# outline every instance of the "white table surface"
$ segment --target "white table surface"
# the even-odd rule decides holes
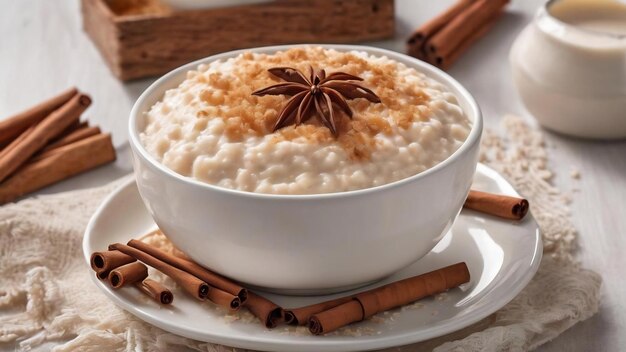
[[[131,172],[126,129],[127,117],[135,99],[154,79],[147,79],[124,84],[113,77],[103,60],[82,29],[78,0],[0,0],[0,119],[19,111],[74,84],[93,96],[95,104],[86,112],[90,120],[112,134],[119,153],[117,162],[48,188],[39,193],[50,193],[99,185]],[[626,142],[596,142],[573,139],[545,132],[550,148],[551,167],[557,172],[556,184],[563,190],[580,189],[574,196],[572,208],[575,223],[580,231],[580,258],[584,266],[601,273],[604,279],[603,303],[599,313],[590,319],[575,326],[553,341],[540,348],[541,351],[616,351],[626,348],[626,286],[624,270],[626,266]],[[497,129],[502,116],[507,113],[515,113],[530,118],[520,102],[513,88],[507,59],[510,46],[516,35],[529,21],[542,0],[516,0],[509,7],[508,12],[491,33],[472,48],[450,72],[474,94],[483,109],[487,127]],[[397,0],[397,39],[370,44],[398,51],[404,51],[404,39],[413,29],[453,1]],[[581,170],[580,181],[570,178],[571,169]]]

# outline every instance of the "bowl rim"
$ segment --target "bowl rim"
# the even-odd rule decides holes
[[[404,54],[385,49],[375,47],[360,45],[326,44],[291,44],[288,45],[267,46],[235,50],[209,56],[178,67],[159,78],[148,87],[144,91],[136,101],[130,113],[129,124],[129,137],[130,145],[134,155],[143,159],[154,169],[179,182],[224,194],[259,199],[286,199],[293,200],[346,198],[376,193],[408,184],[436,173],[460,158],[476,144],[480,142],[483,126],[483,119],[481,110],[476,100],[462,84],[445,72],[434,66],[422,61]],[[340,192],[309,194],[274,194],[258,193],[226,188],[196,180],[191,177],[182,175],[168,168],[153,157],[144,147],[140,140],[137,125],[137,117],[147,111],[138,111],[146,100],[150,98],[159,87],[166,84],[180,76],[187,71],[194,69],[200,64],[233,57],[246,52],[256,52],[263,53],[280,51],[300,47],[320,47],[344,52],[351,51],[363,51],[371,55],[386,56],[391,59],[410,62],[412,67],[417,69],[431,78],[459,92],[457,99],[467,101],[470,111],[464,111],[474,116],[470,132],[467,138],[457,150],[441,162],[430,168],[419,173],[390,183],[368,188]]]

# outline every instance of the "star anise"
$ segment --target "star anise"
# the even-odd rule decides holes
[[[274,126],[274,131],[292,124],[299,125],[308,120],[312,115],[316,115],[320,121],[336,136],[337,132],[337,125],[335,107],[343,111],[350,119],[354,114],[345,99],[351,99],[364,98],[373,103],[381,103],[380,98],[371,90],[355,83],[348,81],[362,81],[362,78],[344,72],[334,72],[327,75],[324,69],[316,71],[310,66],[310,77],[306,77],[301,71],[288,67],[278,67],[267,70],[273,75],[287,82],[281,83],[258,90],[251,94],[258,96],[273,95],[283,95],[292,96],[280,112],[277,121]]]

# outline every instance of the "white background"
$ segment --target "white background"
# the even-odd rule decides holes
[[[93,96],[94,103],[87,113],[89,120],[113,134],[119,157],[116,163],[85,174],[46,189],[41,193],[50,193],[99,185],[131,172],[127,141],[127,117],[135,99],[154,79],[147,79],[124,84],[114,78],[93,45],[82,30],[78,0],[0,0],[0,120],[74,85]],[[612,142],[597,142],[573,139],[545,132],[550,148],[550,166],[557,171],[556,185],[563,190],[577,189],[572,206],[574,221],[580,231],[580,258],[584,266],[600,272],[604,278],[603,303],[599,313],[587,321],[578,324],[555,340],[542,347],[540,351],[615,351],[626,348],[626,212],[626,141]],[[472,48],[450,72],[474,94],[483,109],[487,128],[498,129],[501,117],[508,112],[531,118],[521,104],[513,88],[508,63],[508,51],[516,35],[531,19],[536,9],[544,3],[540,0],[516,0],[510,5],[506,14],[490,34]],[[414,28],[449,5],[453,1],[397,0],[397,39],[369,44],[404,52],[404,40]],[[581,180],[575,180],[569,175],[573,169],[581,170]]]

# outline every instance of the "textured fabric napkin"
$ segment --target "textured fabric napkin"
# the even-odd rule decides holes
[[[191,340],[171,334],[145,323],[116,307],[95,286],[89,277],[93,274],[84,263],[81,246],[83,232],[90,217],[98,205],[121,181],[117,181],[103,187],[32,198],[0,208],[0,348],[24,350],[35,349],[39,346],[53,347],[52,351],[145,351],[162,350],[229,351],[233,348]],[[481,161],[502,173],[531,203],[531,210],[543,232],[544,258],[537,274],[520,295],[490,318],[471,328],[438,339],[398,349],[410,351],[420,348],[440,351],[519,351],[532,349],[554,338],[577,322],[587,319],[598,311],[601,281],[598,274],[580,268],[572,256],[577,234],[569,219],[566,196],[550,184],[552,174],[547,167],[547,155],[541,133],[526,125],[520,118],[509,116],[504,119],[505,138],[488,132],[484,135]]]

